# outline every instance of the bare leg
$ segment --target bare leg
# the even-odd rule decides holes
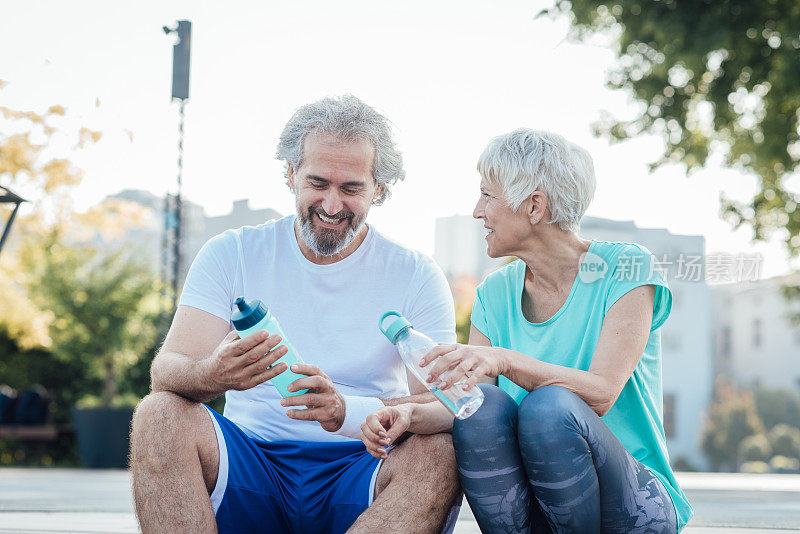
[[[194,532],[198,533],[217,532],[216,523],[209,497],[216,483],[219,464],[219,453],[215,431],[209,414],[204,406],[168,392],[158,392],[147,396],[138,405],[133,419],[131,437],[131,464],[135,510],[143,534],[159,532]]]
[[[360,515],[348,532],[353,533],[393,532],[414,533],[438,533],[460,491],[455,458],[450,434],[413,435],[394,449],[383,463],[376,479],[376,497],[370,507]]]

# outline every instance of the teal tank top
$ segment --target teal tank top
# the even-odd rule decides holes
[[[650,251],[642,245],[620,242],[592,241],[579,269],[579,273],[564,304],[550,319],[540,323],[531,323],[523,315],[521,306],[526,266],[523,261],[517,260],[490,274],[478,288],[471,318],[472,324],[490,340],[492,346],[515,350],[545,362],[586,371],[590,366],[606,313],[617,300],[633,288],[644,285],[654,285],[656,290],[651,332],[640,361],[615,403],[602,419],[631,455],[639,461],[661,480],[671,495],[676,510],[679,530],[684,527],[693,514],[693,509],[677,482],[670,466],[663,425],[661,358],[661,327],[671,312],[672,294]],[[519,403],[529,392],[502,375],[498,379],[498,386],[507,392]]]

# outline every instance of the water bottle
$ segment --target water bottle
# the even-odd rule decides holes
[[[285,362],[289,368],[274,377],[270,381],[283,397],[299,395],[310,391],[306,389],[293,392],[287,392],[287,386],[296,380],[307,376],[295,373],[290,370],[290,366],[295,363],[303,363],[302,359],[286,337],[277,320],[260,300],[245,301],[244,297],[239,297],[235,301],[238,310],[234,311],[231,321],[242,339],[258,331],[265,330],[271,335],[279,335],[282,341],[273,350],[283,345],[288,348],[288,352],[269,367]]]
[[[401,357],[406,365],[427,388],[459,419],[466,419],[480,407],[484,399],[482,391],[475,385],[466,392],[463,388],[464,380],[443,391],[439,390],[438,386],[426,383],[428,372],[422,369],[419,364],[423,357],[437,345],[432,339],[414,329],[407,319],[397,312],[389,311],[382,316],[379,322],[379,328],[388,339],[397,347]],[[385,319],[391,316],[396,317],[385,330],[383,326]],[[441,381],[445,379],[451,371],[447,371],[440,376]]]

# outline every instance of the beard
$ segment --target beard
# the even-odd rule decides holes
[[[333,256],[339,253],[351,244],[363,226],[367,214],[356,217],[354,213],[349,211],[341,211],[335,215],[328,214],[320,207],[309,206],[305,211],[296,200],[296,207],[299,219],[301,237],[308,247],[312,249],[319,256]],[[319,213],[331,219],[344,220],[342,228],[336,229],[321,227],[316,227],[312,219]]]

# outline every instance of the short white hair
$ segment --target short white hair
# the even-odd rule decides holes
[[[552,217],[548,223],[557,223],[562,230],[577,232],[580,227],[580,222],[594,195],[596,183],[592,159],[586,150],[568,141],[558,134],[525,128],[519,128],[509,133],[492,139],[480,157],[477,166],[478,171],[483,178],[499,184],[508,205],[516,212],[525,200],[538,190],[545,194]]]
[[[280,137],[276,152],[276,158],[285,162],[285,175],[288,181],[291,170],[297,171],[303,163],[304,141],[309,133],[317,132],[331,135],[341,141],[367,140],[374,148],[373,177],[377,184],[381,184],[381,191],[373,203],[380,206],[390,195],[390,186],[405,178],[402,156],[392,136],[391,125],[386,117],[353,95],[347,94],[339,97],[329,97],[303,106],[296,111],[286,125]]]

